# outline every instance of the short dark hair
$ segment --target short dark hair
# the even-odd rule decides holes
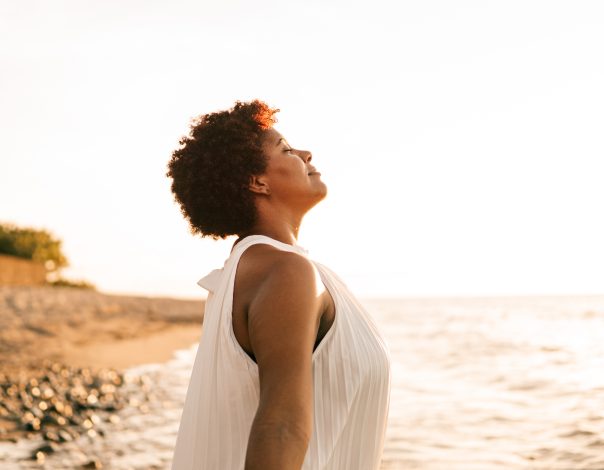
[[[247,102],[237,102],[231,109],[202,115],[195,119],[191,125],[189,135],[180,139],[181,147],[173,151],[166,176],[173,178],[171,189],[183,215],[189,222],[191,233],[218,239],[248,231],[256,221],[256,209],[252,192],[248,188],[250,176],[263,174],[266,170],[267,159],[262,148],[265,131],[271,128],[276,121],[275,114],[279,111],[258,100]]]

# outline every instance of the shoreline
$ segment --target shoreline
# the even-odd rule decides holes
[[[124,372],[131,367],[168,362],[178,350],[188,349],[200,341],[205,300],[190,300],[112,295],[95,291],[63,287],[13,287],[1,286],[0,291],[0,441],[13,442],[42,437],[45,444],[33,450],[30,459],[43,463],[46,457],[58,451],[61,445],[72,443],[84,434],[94,438],[107,432],[121,410],[130,409],[135,413],[145,414],[150,407],[158,405],[148,392],[144,377],[132,378]]]
[[[177,350],[186,349],[199,342],[201,333],[201,325],[167,325],[164,330],[149,333],[144,336],[123,339],[106,342],[98,342],[69,348],[65,352],[65,362],[75,367],[110,368],[123,370],[129,368],[148,364],[163,363],[169,361]]]

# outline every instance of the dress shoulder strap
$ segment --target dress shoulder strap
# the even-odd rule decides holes
[[[238,249],[242,253],[247,248],[255,244],[268,244],[283,250],[296,252],[307,256],[309,251],[297,244],[293,245],[288,244],[264,235],[251,235],[244,238],[233,247],[231,254],[232,257]]]
[[[215,292],[221,282],[226,269],[228,271],[228,266],[235,267],[238,263],[239,259],[245,250],[251,246],[257,244],[268,244],[282,250],[287,251],[295,252],[308,257],[308,250],[299,245],[290,245],[267,236],[263,235],[251,235],[244,238],[233,247],[229,257],[225,262],[223,268],[213,270],[205,276],[200,279],[197,284],[210,292]]]

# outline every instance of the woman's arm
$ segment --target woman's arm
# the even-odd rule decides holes
[[[312,433],[313,401],[312,356],[321,314],[321,303],[317,283],[320,276],[309,260],[294,253],[280,252],[270,267],[266,277],[261,281],[248,310],[248,327],[251,346],[259,369],[260,393],[259,406],[251,428],[246,457],[245,470],[299,470],[303,462]]]

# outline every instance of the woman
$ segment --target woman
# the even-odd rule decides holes
[[[197,120],[170,160],[167,175],[172,178],[172,190],[194,234],[216,238],[238,235],[224,268],[213,271],[198,282],[209,292],[205,310],[203,330],[183,410],[172,466],[172,470],[325,470],[370,470],[379,468],[388,412],[390,384],[390,360],[387,346],[370,317],[334,273],[310,258],[307,251],[295,243],[303,216],[327,195],[327,188],[312,162],[311,152],[292,148],[284,137],[273,128],[276,110],[257,100],[245,103],[239,102],[230,110],[204,115]]]

